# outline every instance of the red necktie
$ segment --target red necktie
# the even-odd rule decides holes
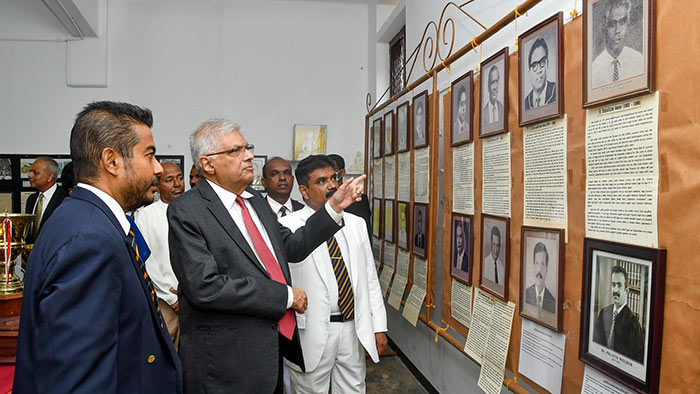
[[[246,228],[250,236],[254,246],[271,279],[283,284],[287,285],[286,280],[277,261],[265,242],[259,230],[253,221],[249,211],[242,197],[237,196],[236,201],[242,209],[242,214]],[[291,340],[296,326],[296,321],[292,310],[289,308],[279,322],[279,330],[282,335]]]

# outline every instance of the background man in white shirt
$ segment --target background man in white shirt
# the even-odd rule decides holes
[[[152,279],[158,297],[157,301],[169,332],[169,333],[177,350],[179,343],[179,327],[178,320],[179,306],[177,294],[178,281],[172,269],[169,256],[167,208],[171,201],[183,193],[184,189],[184,183],[182,171],[176,164],[169,162],[162,163],[163,172],[159,178],[158,189],[160,199],[137,212],[135,219],[136,224],[141,231],[151,251],[151,255],[145,262],[147,271]]]
[[[59,175],[59,168],[56,161],[48,157],[38,157],[32,164],[29,176],[30,187],[39,190],[28,197],[25,209],[26,213],[36,215],[30,232],[28,236],[28,241],[35,240],[44,224],[66,196],[65,192],[62,188],[58,188],[56,183]]]
[[[288,161],[279,157],[272,157],[263,167],[262,174],[263,172],[262,184],[267,194],[266,199],[272,210],[276,214],[278,218],[285,216],[290,213],[301,209],[305,206],[297,201],[290,198],[291,193],[294,182],[294,176],[292,173],[291,166]]]

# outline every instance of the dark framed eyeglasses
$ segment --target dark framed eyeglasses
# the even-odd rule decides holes
[[[206,154],[203,156],[212,156],[222,154],[229,154],[235,157],[236,156],[240,155],[244,150],[250,152],[251,154],[254,153],[255,148],[253,144],[247,144],[249,145],[241,146],[234,146],[230,149],[218,152]]]
[[[533,72],[546,67],[548,58],[546,57],[548,56],[544,56],[538,61],[534,61],[530,63],[529,67]]]

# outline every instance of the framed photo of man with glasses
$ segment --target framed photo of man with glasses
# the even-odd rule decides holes
[[[518,52],[519,70],[519,125],[524,126],[563,116],[564,101],[563,96],[563,55],[562,34],[563,14],[559,12],[518,37],[520,47]]]

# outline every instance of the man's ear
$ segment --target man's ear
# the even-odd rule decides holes
[[[265,177],[261,178],[261,183],[266,190],[267,190],[267,182],[265,178],[263,178]]]
[[[304,185],[299,185],[299,190],[302,196],[305,200],[309,200],[310,198],[307,187]]]
[[[117,176],[120,169],[124,166],[124,161],[120,154],[119,154],[113,149],[108,147],[103,149],[101,153],[100,160],[100,164],[104,169],[108,173],[113,176]]]
[[[211,158],[205,156],[201,156],[198,161],[201,169],[201,171],[200,175],[206,174],[210,175],[214,175],[216,172],[213,166]]]

